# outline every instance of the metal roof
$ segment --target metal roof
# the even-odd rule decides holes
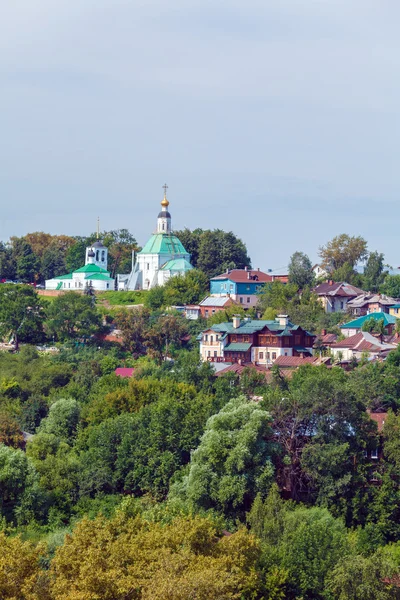
[[[252,344],[250,343],[231,343],[224,348],[224,352],[228,351],[241,352],[246,352],[251,348]]]
[[[152,235],[140,252],[139,254],[158,254],[181,255],[188,255],[183,245],[174,234],[158,233]]]
[[[342,325],[340,325],[340,329],[361,329],[366,320],[373,318],[377,320],[383,320],[385,325],[386,326],[390,324],[394,324],[398,321],[396,317],[383,312],[374,312],[358,318]]]

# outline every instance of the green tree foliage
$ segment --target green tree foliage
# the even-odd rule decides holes
[[[71,398],[66,399],[60,399],[50,406],[48,416],[42,420],[39,430],[44,433],[51,434],[67,441],[74,437],[76,433],[79,420],[80,409],[76,400]]]
[[[197,229],[193,231],[186,230],[173,232],[178,236],[185,248],[191,255],[191,262],[194,267],[204,272],[208,279],[233,268],[243,269],[246,266],[251,266],[251,262],[245,244],[231,232],[225,232],[221,230],[205,230]]]
[[[43,318],[43,313],[38,296],[33,288],[29,286],[25,286],[8,284],[3,284],[0,288],[0,334],[8,340],[13,339],[17,349],[20,341],[33,341],[41,338],[43,334],[42,326]]]
[[[312,286],[314,281],[314,274],[312,268],[312,264],[308,256],[302,252],[297,251],[291,256],[288,270],[289,282],[296,285],[301,289],[307,286]]]
[[[207,295],[208,289],[208,280],[206,274],[197,269],[194,269],[189,271],[183,276],[176,276],[170,279],[164,286],[164,302],[167,306],[176,305],[180,306],[199,303]]]
[[[50,335],[55,335],[58,340],[65,340],[90,336],[98,330],[101,324],[100,317],[95,307],[91,298],[72,291],[56,297],[47,309],[47,313],[46,328]]]
[[[384,262],[384,254],[383,254],[376,251],[369,253],[368,259],[363,273],[364,284],[363,282],[363,289],[374,292],[377,292],[384,281],[387,274],[384,270],[385,267]]]
[[[40,491],[38,485],[38,476],[36,471],[31,463],[24,453],[20,450],[0,445],[0,515],[10,522],[23,524],[38,516],[43,508],[43,496]]]
[[[256,493],[266,494],[271,484],[274,470],[271,460],[273,453],[272,433],[269,414],[242,396],[230,401],[220,412],[209,419],[199,446],[192,455],[189,473],[179,485],[181,493],[194,508],[215,508],[230,517],[240,516],[249,509]]]
[[[381,293],[385,294],[394,298],[400,298],[400,275],[387,275],[384,280],[383,284],[381,285],[379,289]]]
[[[347,263],[352,269],[361,261],[366,259],[368,255],[367,248],[367,241],[360,236],[350,236],[347,234],[342,234],[335,237],[324,246],[320,247],[319,251],[319,255],[321,259],[321,266],[330,273],[337,270]]]

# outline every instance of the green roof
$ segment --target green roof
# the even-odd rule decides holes
[[[340,329],[361,329],[366,320],[373,318],[377,320],[383,320],[385,326],[397,323],[397,317],[381,312],[374,312],[376,313],[371,313],[344,324],[340,325]]]
[[[190,262],[183,258],[178,258],[180,259],[173,259],[166,262],[165,264],[161,266],[161,270],[178,271],[188,271],[192,269],[193,269],[193,267],[190,263]]]
[[[390,305],[389,308],[400,308],[400,304],[392,304],[394,305]]]
[[[73,275],[72,273],[68,273],[68,274],[57,276],[56,276],[52,278],[56,280],[60,279],[65,280],[63,279],[69,280],[67,279],[72,279]]]
[[[287,326],[282,326],[278,321],[274,320],[252,320],[244,321],[242,320],[239,327],[237,328],[234,327],[232,322],[221,323],[214,325],[211,327],[214,331],[219,332],[234,333],[247,334],[251,334],[261,330],[266,326],[271,331],[276,331],[285,330]],[[294,328],[293,324],[289,322],[288,325],[289,328]]]
[[[93,273],[95,274],[90,274],[85,277],[85,280],[96,280],[109,281],[113,281],[114,283],[114,280],[107,275],[102,273]]]
[[[245,352],[249,350],[251,347],[251,343],[231,343],[224,348],[224,352],[229,351]]]
[[[105,273],[109,274],[107,270],[102,268],[95,264],[87,264],[73,272],[76,273]]]
[[[139,254],[166,254],[173,255],[188,254],[185,249],[183,245],[180,241],[175,235],[171,234],[161,233],[156,233],[158,234],[153,234],[142,249]]]

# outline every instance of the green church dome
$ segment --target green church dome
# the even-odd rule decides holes
[[[183,245],[180,241],[175,235],[171,234],[162,233],[158,233],[152,235],[143,248],[139,254],[166,254],[170,255],[181,254],[188,254]]]

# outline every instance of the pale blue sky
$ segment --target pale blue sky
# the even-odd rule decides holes
[[[14,0],[2,3],[0,11],[0,240],[35,230],[69,234],[87,234],[95,229],[98,214],[104,229],[128,227],[142,245],[154,228],[164,181],[168,182],[174,228],[220,228],[233,231],[247,243],[255,268],[282,268],[295,250],[303,250],[316,260],[318,247],[340,232],[364,235],[372,249],[382,250],[393,267],[400,264],[398,237],[400,173],[399,167],[400,43],[398,32],[400,5],[394,0],[177,0]]]

